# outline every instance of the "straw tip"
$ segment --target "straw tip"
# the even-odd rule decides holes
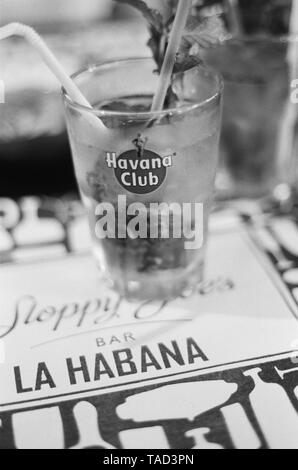
[[[4,26],[0,27],[0,31],[3,30],[8,30],[13,31],[14,34],[21,34],[25,31],[32,30],[34,29],[30,26],[20,22],[11,22]]]
[[[23,24],[16,22],[12,22],[8,24],[1,27],[0,28],[0,39],[4,39],[14,35],[22,35],[25,29],[29,28],[29,27]]]

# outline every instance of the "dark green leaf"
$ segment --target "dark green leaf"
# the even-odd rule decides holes
[[[226,31],[222,19],[218,16],[206,17],[202,18],[195,16],[191,16],[188,21],[185,34],[182,39],[174,71],[185,71],[201,63],[202,50],[216,45],[223,41],[226,36]]]
[[[186,33],[183,39],[187,42],[193,45],[197,43],[199,47],[204,48],[211,47],[218,44],[225,39],[227,35],[226,30],[222,18],[218,15],[214,15],[201,18],[196,16],[190,16],[186,28]]]

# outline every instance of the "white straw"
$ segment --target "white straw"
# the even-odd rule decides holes
[[[52,52],[34,29],[26,25],[18,23],[10,23],[0,29],[0,40],[16,35],[23,37],[38,51],[41,57],[55,75],[73,101],[85,106],[91,107],[90,103],[86,99],[71,79],[66,73]]]
[[[0,28],[0,40],[14,36],[20,36],[26,39],[35,49],[63,87],[73,102],[77,103],[84,106],[92,109],[91,105],[73,81],[67,74],[57,59],[44,41],[34,29],[29,26],[19,23],[11,23]],[[103,123],[96,116],[90,115],[89,121],[92,122],[92,125],[102,129],[104,128]]]
[[[278,147],[278,161],[280,174],[282,175],[283,182],[287,182],[289,179],[294,179],[297,165],[297,155],[294,155],[295,139],[295,128],[297,120],[297,104],[291,102],[290,96],[289,96],[281,123]],[[289,69],[290,86],[294,79],[298,79],[298,0],[293,0],[289,31],[289,40],[287,58]]]
[[[179,2],[175,18],[170,36],[169,42],[164,61],[162,67],[158,84],[157,90],[153,99],[151,110],[152,112],[161,111],[163,107],[170,81],[179,47],[186,24],[190,9],[192,5],[192,0],[179,0]]]

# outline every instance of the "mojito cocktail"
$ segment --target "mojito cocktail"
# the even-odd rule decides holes
[[[217,180],[217,189],[219,198],[262,198],[272,196],[276,187],[281,183],[287,183],[286,169],[292,156],[280,151],[280,136],[286,108],[290,97],[289,92],[289,73],[287,60],[288,38],[247,36],[243,38],[232,38],[216,48],[208,50],[207,59],[211,65],[218,69],[223,76],[225,83],[225,95],[223,115],[223,124],[220,151],[220,168]]]
[[[202,65],[177,76],[172,85],[176,99],[174,105],[159,112],[149,112],[158,78],[152,59],[130,59],[130,60],[90,67],[77,74],[74,79],[93,107],[89,109],[75,103],[65,94],[67,122],[76,174],[81,194],[88,212],[95,256],[104,275],[121,294],[129,298],[144,299],[174,297],[192,289],[202,278],[209,214],[212,201],[217,162],[221,112],[222,81],[214,71]],[[101,126],[98,130],[90,122],[90,113],[101,121]]]

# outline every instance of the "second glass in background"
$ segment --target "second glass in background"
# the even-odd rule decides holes
[[[225,95],[224,104],[220,167],[217,180],[217,193],[219,199],[242,198],[270,198],[279,184],[290,182],[290,162],[292,155],[281,152],[279,148],[281,131],[290,97],[290,88],[289,68],[287,58],[289,43],[289,38],[247,36],[229,39],[220,46],[208,52],[207,61],[220,71],[225,81]]]

